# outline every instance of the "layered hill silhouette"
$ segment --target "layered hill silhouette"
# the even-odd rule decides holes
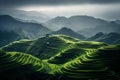
[[[66,26],[71,29],[80,34],[90,37],[94,35],[99,32],[109,33],[112,32],[118,32],[118,34],[120,30],[120,26],[119,21],[109,21],[98,18],[93,17],[85,15],[80,15],[76,16],[72,16],[68,18],[64,17],[59,17],[59,16],[50,20],[43,24],[45,24],[45,25],[53,30],[55,30],[55,31],[60,29],[65,26]]]
[[[0,61],[1,59],[0,68],[0,74],[2,74],[1,78],[0,79],[15,80],[20,80],[18,79],[27,80],[51,80],[55,79],[56,80],[119,80],[120,78],[120,73],[119,68],[120,68],[119,64],[120,56],[119,52],[120,50],[120,45],[108,45],[102,42],[88,41],[84,41],[73,38],[68,36],[62,35],[52,35],[33,40],[22,40],[11,43],[1,48],[0,55]]]
[[[120,20],[116,20],[113,22],[120,24]]]
[[[45,23],[46,25],[51,26],[50,28],[54,30],[57,30],[61,28],[62,27],[67,26],[67,27],[72,29],[76,31],[78,31],[82,29],[88,28],[92,28],[98,26],[96,25],[105,24],[107,21],[100,19],[95,18],[90,16],[84,15],[79,15],[77,16],[72,16],[68,18],[64,17],[60,17],[60,16],[54,18],[50,20]]]
[[[0,15],[0,28],[1,26],[0,30],[5,31],[13,31],[20,35],[27,37],[30,39],[33,39],[38,38],[45,35],[46,34],[51,32],[51,30],[50,30],[42,25],[42,24],[33,23],[29,22],[22,22],[8,15]]]
[[[5,9],[7,10],[3,9],[0,9],[0,15],[9,15],[19,19],[20,20],[30,22],[41,22],[39,23],[47,21],[49,19],[51,18],[46,15],[40,12],[32,11],[16,10],[10,9]]]
[[[78,32],[74,32],[72,29],[65,27],[61,28],[60,30],[50,33],[53,34],[61,34],[73,37],[73,38],[82,39],[86,39],[86,37],[82,35],[77,33]]]
[[[95,35],[87,39],[88,40],[95,41],[104,42],[110,44],[120,44],[120,33],[113,32],[109,33],[104,33],[100,32]]]
[[[17,40],[25,38],[30,39],[35,39],[43,36],[51,32],[52,31],[40,24],[27,22],[22,22],[8,15],[0,15],[0,37],[1,35],[0,42],[0,47],[1,47],[8,44],[9,43],[14,41]]]
[[[90,37],[91,36],[97,34],[99,32],[108,33],[115,32],[120,33],[119,30],[120,32],[120,24],[119,24],[114,21],[109,21],[108,23],[102,24],[99,25],[93,28],[90,28],[78,31],[78,33],[81,33],[85,35]]]

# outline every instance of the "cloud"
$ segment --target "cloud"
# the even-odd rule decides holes
[[[57,16],[62,15],[64,16],[79,15],[83,14],[92,16],[101,17],[108,19],[120,19],[120,15],[119,17],[120,11],[119,9],[120,5],[119,7],[120,3],[120,0],[0,0],[0,13],[2,9],[3,10],[18,9],[28,11],[44,11],[42,12],[46,13],[51,16]]]
[[[114,20],[119,19],[120,21],[120,10],[118,9],[113,9],[109,10],[105,12],[102,14],[100,15],[104,18],[110,20]],[[120,6],[119,5],[119,7],[120,7]]]
[[[60,16],[64,16],[69,17],[75,15],[87,15],[96,17],[100,18],[109,19],[107,20],[117,19],[119,18],[120,20],[120,14],[119,16],[120,12],[119,7],[120,7],[120,3],[118,4],[104,4],[100,5],[96,4],[92,4],[76,5],[70,5],[54,6],[27,6],[18,8],[18,10],[30,11],[34,11],[41,12],[49,16],[53,17]]]
[[[30,5],[58,5],[73,4],[83,4],[87,3],[94,4],[103,4],[116,3],[120,2],[120,0],[0,0],[0,7],[3,8],[17,7],[21,6]]]

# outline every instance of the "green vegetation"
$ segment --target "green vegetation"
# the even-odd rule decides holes
[[[48,62],[56,64],[62,64],[67,62],[73,59],[78,57],[79,56],[83,53],[84,53],[84,50],[77,48],[73,48],[69,49],[60,53],[59,53],[53,57],[51,57],[48,61]]]
[[[17,52],[6,52],[0,51],[0,62],[1,60],[0,67],[0,74],[4,76],[1,76],[0,79],[7,80],[5,79],[10,80],[17,80],[17,79],[21,80],[19,79],[24,80],[22,79],[27,80],[33,80],[29,78],[33,78],[32,77],[34,78],[35,75],[42,75],[46,74],[49,70],[49,66],[43,62],[39,59],[31,55],[23,53]],[[28,78],[27,76],[28,74]],[[36,77],[35,79],[37,79]]]
[[[26,40],[24,41],[22,40],[11,43],[8,45],[2,48],[3,50],[8,51],[15,51],[19,52],[28,53],[33,55],[42,59],[47,59],[64,50],[71,46],[73,43],[74,45],[74,41],[79,41],[76,39],[61,35],[54,35],[56,36],[44,37],[40,38],[36,40],[30,41]],[[65,39],[68,38],[70,39]]]
[[[4,46],[14,41],[21,39],[22,37],[18,34],[16,32],[10,31],[1,30],[2,29],[3,29],[0,24],[0,43],[0,47]]]
[[[80,80],[84,79],[89,80],[89,79],[93,80],[97,79],[100,80],[98,79],[102,80],[105,80],[110,79],[108,80],[113,80],[117,77],[115,77],[115,73],[106,66],[100,59],[101,58],[95,58],[99,55],[95,54],[96,52],[96,50],[92,49],[94,50],[90,49],[92,50],[87,50],[86,53],[85,53],[72,61],[69,62],[63,65],[63,66],[57,73],[66,77],[68,77],[78,79],[82,79]]]
[[[83,41],[63,35],[50,35],[52,36],[44,37],[32,41],[26,40],[22,40],[11,43],[7,45],[0,50],[0,62],[1,60],[0,67],[0,74],[2,74],[0,78],[0,79],[4,78],[4,80],[7,78],[7,80],[120,80],[120,69],[119,71],[120,65],[119,67],[120,56],[119,51],[120,53],[120,45],[108,45],[104,43],[100,42],[88,41]]]
[[[3,47],[4,50],[9,52],[10,51],[22,52],[25,53],[27,48],[28,48],[33,41],[28,40],[24,39],[18,41],[14,41],[14,42],[7,45]]]

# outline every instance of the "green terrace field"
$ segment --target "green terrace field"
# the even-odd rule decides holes
[[[24,40],[16,41],[5,46],[1,48],[0,53],[0,76],[0,80],[120,80],[120,67],[119,63],[120,59],[120,45],[110,45],[100,42],[88,41],[84,41],[73,38],[68,36],[62,35],[51,35],[53,36],[43,37],[32,41],[28,40]]]

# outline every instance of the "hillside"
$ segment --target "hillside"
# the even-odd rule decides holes
[[[0,64],[0,75],[1,73],[0,79],[7,80],[36,80],[41,78],[42,79],[44,79],[44,77],[42,78],[42,75],[46,74],[49,70],[49,66],[41,61],[41,60],[37,58],[27,54],[18,52],[4,52],[0,50],[0,61],[2,61]]]
[[[30,39],[35,39],[45,35],[46,34],[51,32],[51,30],[50,30],[41,24],[28,22],[23,22],[16,19],[8,15],[0,15],[0,30],[5,31],[13,31],[22,36],[24,36]]]
[[[3,47],[3,50],[8,51],[14,51],[28,53],[41,58],[42,59],[48,58],[59,52],[64,50],[65,49],[66,49],[72,45],[75,40],[76,42],[80,40],[78,40],[67,36],[59,35],[54,35],[56,36],[43,37],[32,41],[28,40],[22,40],[11,43]]]
[[[0,31],[0,47],[4,46],[16,40],[18,40],[22,38],[23,38],[25,37],[21,36],[18,34],[12,31]]]
[[[104,24],[101,24],[93,28],[88,28],[78,31],[78,33],[82,34],[89,37],[93,36],[98,33],[100,32],[107,33],[115,32],[119,33],[120,29],[120,24],[117,23],[113,21],[110,21]]]
[[[119,62],[116,62],[120,60],[119,58],[120,54],[119,55],[120,47],[120,46],[107,46],[109,47],[104,47],[100,49],[96,50],[98,49],[92,49],[86,50],[84,54],[83,54],[77,58],[73,60],[68,62],[62,66],[62,67],[58,72],[57,70],[57,74],[62,75],[63,75],[63,78],[73,79],[80,80],[90,80],[88,79],[95,80],[119,80],[120,78],[119,76],[118,76],[120,72],[119,71],[120,65],[119,67]]]
[[[61,28],[60,30],[50,33],[53,34],[61,34],[73,37],[74,38],[83,39],[81,40],[86,39],[86,37],[82,35],[77,33],[78,32],[74,32],[72,29],[65,27]]]
[[[23,80],[25,79],[30,80],[40,80],[38,79],[45,80],[54,80],[52,79],[59,80],[120,80],[119,61],[120,54],[119,53],[120,49],[120,45],[108,45],[104,43],[100,42],[90,41],[84,41],[69,37],[70,36],[60,35],[51,35],[53,36],[48,36],[44,37],[34,40],[22,40],[11,43],[1,49],[5,51],[6,52],[1,51],[0,53],[0,57],[1,61],[4,60],[0,65],[2,72],[1,73],[6,80],[6,77],[4,77],[7,73],[9,80],[15,80],[19,78]],[[15,75],[20,71],[18,70],[22,70],[20,73],[20,75]],[[34,57],[29,54],[31,54],[37,57]],[[3,65],[7,66],[5,67],[1,67]],[[12,77],[9,76],[11,73]],[[31,61],[35,61],[36,62],[31,62]],[[32,66],[35,65],[37,66]],[[8,68],[10,69],[5,69]],[[37,74],[36,72],[37,69]],[[19,69],[18,68],[19,65]],[[27,69],[26,67],[27,65]],[[32,67],[32,71],[31,69]]]
[[[87,39],[88,40],[95,41],[104,42],[110,44],[119,44],[120,37],[120,33],[115,32],[107,33],[106,34],[101,32],[99,33],[98,33],[95,35]]]

